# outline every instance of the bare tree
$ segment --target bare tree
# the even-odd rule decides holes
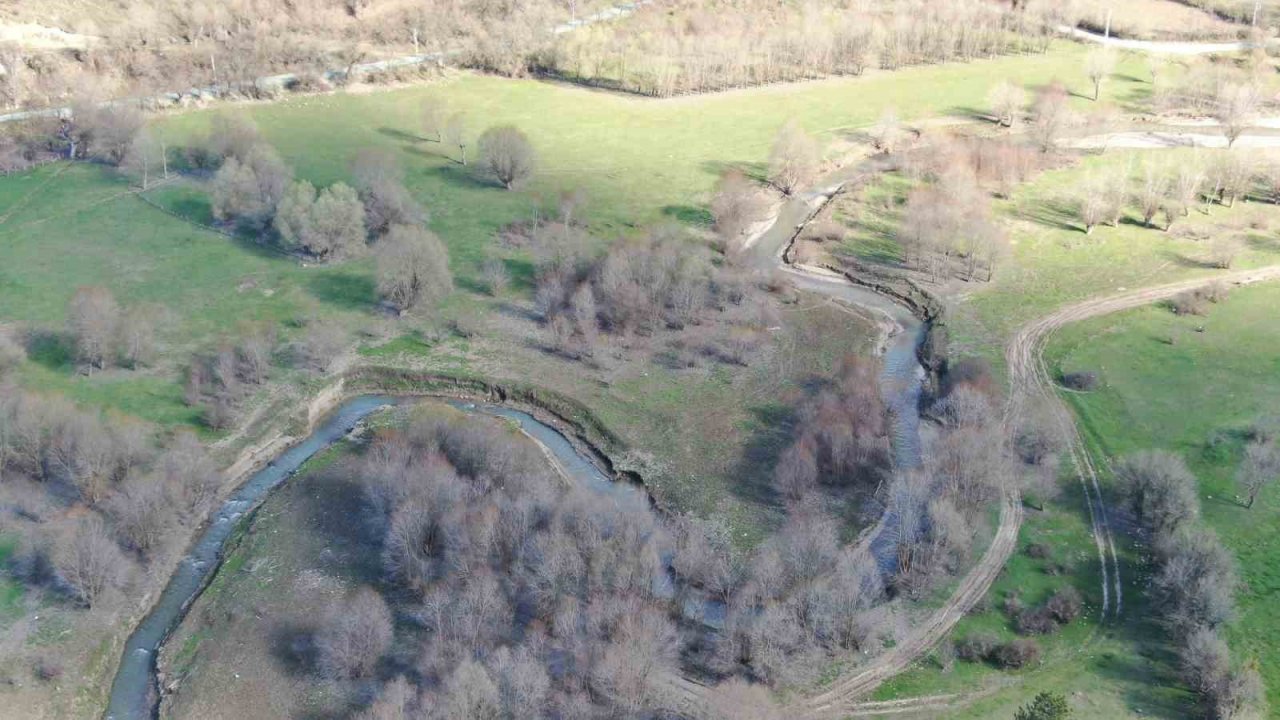
[[[412,720],[414,716],[412,709],[417,692],[402,674],[385,685],[377,699],[367,708],[355,716],[355,720]]]
[[[1134,199],[1142,215],[1144,223],[1149,227],[1154,227],[1153,220],[1164,204],[1169,193],[1169,181],[1167,172],[1151,160],[1143,164],[1142,171],[1138,186],[1134,194]]]
[[[756,223],[763,219],[766,209],[766,200],[759,188],[738,170],[730,170],[723,174],[718,182],[712,198],[710,208],[716,231],[724,245],[726,253],[732,257],[738,249],[738,245],[744,233]]]
[[[450,115],[448,111],[448,103],[443,98],[433,95],[423,100],[422,111],[423,130],[429,138],[433,137],[435,142],[443,143],[445,139],[446,129],[450,121]]]
[[[1009,79],[997,85],[989,92],[987,100],[998,125],[1002,125],[1011,128],[1015,126],[1021,117],[1027,105],[1027,96],[1025,88]]]
[[[337,679],[360,678],[370,675],[390,646],[393,636],[391,613],[382,597],[371,588],[362,587],[352,595],[333,603],[316,633],[315,642],[319,667],[324,676]]]
[[[895,151],[902,141],[905,133],[902,124],[893,108],[886,108],[870,131],[870,135],[873,147],[885,153],[891,153]]]
[[[127,562],[97,516],[91,515],[78,521],[59,537],[54,554],[54,563],[59,575],[67,582],[83,605],[91,608],[103,598],[108,591],[122,583],[127,567]]]
[[[1170,536],[1198,515],[1199,504],[1195,479],[1179,456],[1164,451],[1142,451],[1122,458],[1116,467],[1116,477],[1120,491],[1140,521],[1158,535]]]
[[[121,311],[110,291],[101,286],[86,286],[78,289],[70,301],[68,308],[68,329],[74,340],[77,358],[92,370],[105,368],[111,359],[115,346]]]
[[[148,128],[142,128],[134,135],[122,160],[121,167],[130,174],[141,177],[142,190],[148,189],[152,178],[158,175],[164,179],[168,178],[167,148],[162,140]]]
[[[459,153],[459,161],[463,166],[467,166],[467,155],[466,150],[468,146],[467,121],[465,114],[459,112],[451,115],[445,126],[444,137],[447,144],[458,149]]]
[[[107,504],[107,511],[113,521],[117,534],[126,546],[144,555],[150,553],[159,543],[171,520],[171,514],[165,487],[155,476],[134,475],[124,482],[119,490]]]
[[[489,293],[495,297],[501,295],[510,284],[510,275],[506,267],[506,263],[498,258],[487,258],[482,265],[482,276]]]
[[[426,210],[413,198],[404,184],[404,173],[395,154],[383,149],[365,149],[358,152],[353,159],[351,169],[356,187],[365,206],[366,222],[369,232],[376,236],[383,235],[392,225],[424,225],[427,220]]]
[[[160,313],[156,308],[145,305],[139,305],[126,310],[120,320],[117,332],[120,358],[131,368],[137,369],[151,362],[155,355],[155,336],[157,319]]]
[[[1116,57],[1114,51],[1106,48],[1098,48],[1089,52],[1085,57],[1084,66],[1085,73],[1093,86],[1093,100],[1097,101],[1100,97],[1100,90],[1103,83],[1114,72],[1116,64]]]
[[[1253,84],[1226,84],[1220,90],[1214,104],[1213,115],[1222,126],[1230,148],[1253,120],[1258,102],[1258,90]]]
[[[792,120],[783,125],[776,136],[769,158],[769,181],[783,193],[789,195],[811,180],[817,171],[819,160],[819,150],[816,142],[796,121]]]
[[[537,158],[526,135],[514,126],[498,126],[487,129],[480,137],[478,143],[482,162],[487,170],[507,189],[511,190],[528,180],[533,174]]]
[[[1043,152],[1047,152],[1055,148],[1058,141],[1070,121],[1070,111],[1066,89],[1060,82],[1054,81],[1040,91],[1033,106],[1030,132]]]
[[[457,666],[446,682],[442,704],[445,711],[444,717],[471,720],[499,720],[502,716],[502,699],[498,688],[483,665],[473,660],[467,659]]]
[[[401,311],[410,310],[422,302],[435,303],[452,292],[452,279],[449,269],[448,252],[437,236],[420,226],[397,225],[392,227],[389,233],[375,247],[377,266],[377,279],[379,292],[388,302]]]
[[[1274,440],[1255,440],[1246,445],[1244,460],[1237,474],[1237,483],[1244,490],[1247,497],[1246,507],[1252,508],[1260,492],[1280,475],[1280,449]]]

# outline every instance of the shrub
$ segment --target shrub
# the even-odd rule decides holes
[[[999,646],[998,638],[990,633],[979,632],[971,634],[957,641],[955,647],[957,656],[963,660],[970,662],[979,662],[987,659]]]
[[[1051,556],[1051,549],[1047,544],[1041,543],[1031,543],[1025,547],[1025,554],[1029,557],[1035,559],[1045,559]]]
[[[1099,380],[1098,374],[1093,371],[1076,371],[1072,372],[1064,373],[1061,378],[1061,384],[1069,389],[1085,392],[1093,391],[1097,388]]]
[[[1071,623],[1079,617],[1082,611],[1082,599],[1078,591],[1073,586],[1067,586],[1057,591],[1047,602],[1045,608],[1055,621],[1062,624]]]
[[[1174,296],[1169,300],[1171,310],[1178,315],[1207,315],[1209,301],[1202,292],[1195,290],[1188,290]]]
[[[1039,643],[1033,639],[1021,638],[1003,644],[993,651],[992,658],[1000,667],[1008,669],[1019,669],[1038,662],[1041,656],[1041,649]]]
[[[1028,635],[1046,635],[1055,633],[1058,629],[1058,624],[1048,609],[1044,607],[1025,609],[1017,615],[1015,621],[1015,629],[1019,634]]]

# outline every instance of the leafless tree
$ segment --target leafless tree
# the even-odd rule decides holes
[[[457,148],[459,152],[459,163],[467,166],[467,155],[466,150],[469,145],[467,125],[467,119],[464,113],[459,112],[451,115],[445,126],[444,136],[446,144]]]
[[[1149,161],[1143,164],[1138,186],[1134,194],[1134,200],[1140,211],[1144,222],[1149,227],[1154,227],[1153,220],[1164,204],[1169,193],[1169,186],[1168,173],[1153,162]]]
[[[68,306],[68,330],[74,340],[77,358],[90,369],[101,369],[106,367],[112,358],[121,314],[120,308],[109,289],[99,286],[86,286],[77,289]]]
[[[370,706],[355,716],[355,720],[412,720],[415,716],[412,711],[417,692],[402,674],[385,685],[378,697]]]
[[[1097,225],[1106,221],[1109,213],[1108,208],[1110,203],[1107,197],[1107,183],[1101,178],[1094,176],[1087,179],[1081,186],[1080,194],[1076,201],[1080,221],[1086,234],[1091,234]]]
[[[380,237],[394,225],[424,225],[428,217],[426,211],[412,196],[404,185],[404,174],[396,155],[387,150],[370,148],[359,151],[352,160],[351,169],[355,185],[365,206],[367,227],[370,233]]]
[[[783,125],[778,132],[769,156],[769,182],[786,195],[790,195],[802,185],[812,180],[817,171],[820,158],[817,143],[796,121],[792,120]]]
[[[387,235],[375,247],[379,293],[395,307],[403,311],[412,309],[422,302],[436,303],[452,291],[452,277],[449,270],[448,253],[443,244],[433,233],[419,226],[398,225],[391,228]]]
[[[723,174],[718,182],[711,201],[710,208],[716,231],[725,249],[726,254],[732,257],[738,251],[740,242],[745,232],[755,224],[763,219],[766,211],[766,199],[760,189],[742,173],[736,170],[730,170]]]
[[[440,717],[455,718],[470,720],[500,720],[503,710],[501,696],[498,688],[483,665],[468,658],[458,665],[446,682],[442,706],[443,712]]]
[[[506,267],[506,263],[498,258],[487,258],[482,266],[482,276],[489,293],[494,296],[500,296],[510,284],[510,275]]]
[[[1091,51],[1085,56],[1084,67],[1085,73],[1093,86],[1093,98],[1095,102],[1100,99],[1100,92],[1102,84],[1114,72],[1116,64],[1116,57],[1114,52],[1106,48],[1099,48]]]
[[[1222,126],[1230,148],[1253,120],[1258,102],[1258,90],[1253,84],[1227,84],[1222,87],[1216,99],[1213,112],[1214,116]]]
[[[122,315],[117,330],[120,357],[128,367],[136,369],[148,364],[154,359],[156,324],[159,312],[155,307],[144,305],[138,305],[127,309]]]
[[[526,135],[514,126],[498,126],[487,129],[480,137],[478,143],[481,159],[485,167],[506,189],[511,190],[527,181],[533,174],[536,162],[535,152]]]
[[[1231,619],[1235,613],[1234,590],[1239,581],[1234,559],[1231,553],[1214,534],[1207,530],[1195,529],[1170,538],[1157,536],[1156,552],[1159,559],[1158,569],[1152,581],[1152,597],[1161,613],[1161,620],[1175,632],[1187,632],[1198,627],[1218,628]]]
[[[117,534],[126,546],[146,556],[158,545],[172,518],[165,487],[158,478],[146,475],[133,475],[127,479],[107,504],[107,511],[113,522]]]
[[[873,147],[884,153],[893,153],[903,141],[905,133],[903,126],[895,111],[891,108],[886,108],[870,131],[870,135]]]
[[[1033,105],[1030,133],[1043,152],[1047,152],[1055,148],[1059,139],[1070,122],[1070,111],[1066,89],[1060,82],[1054,81],[1039,92]]]
[[[1244,490],[1247,497],[1246,507],[1252,508],[1260,492],[1280,475],[1280,449],[1274,440],[1253,440],[1245,446],[1245,458],[1237,474],[1237,483]]]
[[[315,638],[319,668],[325,676],[338,679],[366,677],[372,673],[379,661],[389,648],[393,637],[392,616],[382,596],[371,588],[363,587],[350,596],[335,602],[326,614]]]
[[[164,179],[168,178],[167,148],[162,139],[148,128],[141,128],[132,138],[120,164],[122,169],[136,177],[140,176],[143,190],[147,190],[153,177],[159,176]]]
[[[448,111],[448,104],[443,98],[436,96],[431,96],[423,101],[422,112],[423,130],[429,138],[433,137],[435,142],[444,143],[447,127],[450,120],[450,115]]]
[[[1012,128],[1018,123],[1027,105],[1027,96],[1025,88],[1009,79],[995,86],[989,93],[987,100],[997,124]]]
[[[1139,520],[1157,535],[1170,536],[1198,515],[1199,504],[1195,479],[1179,456],[1164,451],[1142,451],[1125,457],[1116,465],[1116,477],[1120,491]]]
[[[269,224],[281,199],[289,188],[293,173],[270,146],[260,143],[251,147],[243,160],[234,156],[227,158],[213,178],[210,189],[212,210],[216,220],[233,221],[253,231],[260,231]]]
[[[79,520],[59,537],[54,554],[54,564],[58,573],[74,591],[78,599],[86,606],[92,608],[103,599],[107,592],[123,583],[127,563],[99,518],[92,515]]]

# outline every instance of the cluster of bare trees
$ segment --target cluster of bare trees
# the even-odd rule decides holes
[[[675,332],[715,322],[720,329],[699,332],[701,353],[727,362],[742,364],[763,341],[767,312],[763,304],[756,301],[754,288],[741,270],[713,262],[710,251],[673,227],[656,227],[640,238],[618,241],[601,255],[592,250],[595,242],[572,223],[551,223],[542,230],[534,250],[537,282],[536,303],[558,350],[573,357],[591,356],[602,332],[636,343],[666,331]]]
[[[1197,155],[1171,163],[1149,158],[1135,168],[1131,165],[1115,165],[1087,176],[1079,187],[1075,205],[1080,224],[1087,235],[1098,225],[1116,226],[1123,219],[1127,210],[1134,209],[1145,226],[1157,228],[1157,217],[1166,231],[1197,207],[1206,214],[1213,203],[1229,207],[1242,198],[1257,196],[1280,202],[1280,166],[1261,164],[1245,154],[1228,152],[1215,154],[1211,161]],[[1240,248],[1237,240],[1220,238],[1213,248],[1210,262],[1219,267],[1230,267]]]
[[[658,591],[663,575],[655,517],[642,505],[619,504],[579,487],[566,487],[537,450],[506,428],[465,419],[419,416],[404,429],[382,432],[353,470],[364,481],[368,520],[383,536],[383,561],[389,579],[411,598],[400,612],[430,631],[421,636],[415,664],[418,688],[402,680],[386,688],[379,703],[418,708],[429,717],[560,717],[603,712],[626,714],[660,712],[667,699],[657,681],[674,670],[679,645],[676,629]],[[348,620],[320,631],[322,665],[331,676],[363,676],[386,648],[385,607],[364,591],[354,599],[365,607],[339,610]]]
[[[202,409],[204,423],[211,429],[224,430],[233,423],[237,404],[246,396],[251,388],[263,384],[268,378],[277,349],[277,337],[274,327],[265,323],[246,323],[239,329],[236,338],[223,340],[211,351],[194,355],[186,371],[184,401],[188,406]]]
[[[712,9],[684,0],[673,0],[642,9],[625,21],[560,36],[552,47],[532,59],[537,70],[646,95],[667,96],[842,74],[860,74],[869,68],[893,69],[908,65],[980,58],[1008,52],[1043,51],[1048,45],[1058,10],[1050,3],[1025,3],[1014,11],[984,2],[931,3],[908,0],[886,3],[846,0],[835,3],[806,2],[797,8],[777,0],[738,0]]]
[[[459,0],[385,0],[375,3],[364,0],[241,0],[187,3],[170,0],[142,0],[127,7],[99,6],[71,15],[27,14],[25,21],[76,29],[90,38],[85,47],[62,50],[33,49],[14,44],[0,48],[0,107],[61,105],[88,80],[112,98],[218,86],[256,98],[279,90],[277,86],[255,82],[261,77],[287,72],[299,74],[304,89],[322,88],[352,80],[351,65],[380,57],[457,50],[464,64],[510,75],[524,74],[532,56],[552,42],[552,26],[569,18],[572,10],[561,2],[476,3]],[[326,79],[326,70],[338,71]]]
[[[777,493],[791,502],[799,502],[812,495],[819,484],[843,486],[857,484],[873,487],[882,482],[889,465],[888,414],[879,392],[879,363],[856,356],[848,356],[840,363],[830,387],[821,390],[801,407],[792,443],[780,456],[773,475]]]
[[[63,400],[25,392],[11,386],[0,387],[0,477],[4,478],[3,494],[16,511],[13,527],[19,534],[22,546],[15,559],[14,574],[33,587],[72,597],[86,607],[96,607],[125,585],[139,561],[148,562],[178,535],[172,531],[180,524],[201,519],[220,488],[221,476],[192,433],[178,432],[160,449],[150,426],[123,417],[80,409]],[[70,504],[83,504],[89,509],[79,513],[64,512]]]
[[[979,173],[998,179],[1001,185],[1012,184],[1029,174],[1036,165],[1025,150],[1007,143],[986,143],[978,142],[934,145],[919,154],[925,161],[912,164],[913,173],[923,181],[909,193],[903,213],[905,218],[898,234],[904,262],[909,266],[928,273],[936,281],[952,276],[971,280],[992,278],[996,262],[1007,251],[1007,237],[992,215],[990,196]]]
[[[1214,534],[1199,523],[1200,505],[1196,479],[1178,455],[1162,451],[1144,451],[1125,457],[1116,466],[1116,477],[1122,497],[1149,539],[1154,569],[1150,592],[1161,619],[1180,646],[1181,669],[1186,683],[1199,694],[1207,718],[1233,718],[1258,701],[1262,693],[1262,683],[1256,667],[1250,664],[1233,664],[1219,632],[1234,613],[1234,596],[1239,580],[1233,555]]]
[[[67,332],[71,342],[76,360],[89,371],[107,368],[118,362],[127,367],[136,369],[150,362],[155,355],[155,330],[161,312],[145,304],[122,308],[108,288],[98,286],[86,286],[78,289],[69,302],[67,312]]]

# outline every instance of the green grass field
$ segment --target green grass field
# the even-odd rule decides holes
[[[1114,458],[1140,449],[1161,448],[1179,453],[1200,479],[1203,518],[1238,556],[1245,586],[1238,592],[1239,615],[1227,634],[1236,658],[1258,658],[1272,708],[1280,707],[1280,630],[1275,621],[1275,605],[1280,586],[1280,488],[1272,482],[1252,510],[1239,504],[1233,478],[1242,456],[1242,431],[1261,416],[1274,414],[1280,400],[1280,326],[1276,322],[1276,308],[1280,306],[1280,287],[1271,285],[1237,290],[1206,317],[1178,317],[1162,307],[1151,307],[1089,321],[1064,329],[1049,350],[1053,367],[1097,369],[1104,383],[1097,393],[1068,395],[1085,433],[1101,455]]]

